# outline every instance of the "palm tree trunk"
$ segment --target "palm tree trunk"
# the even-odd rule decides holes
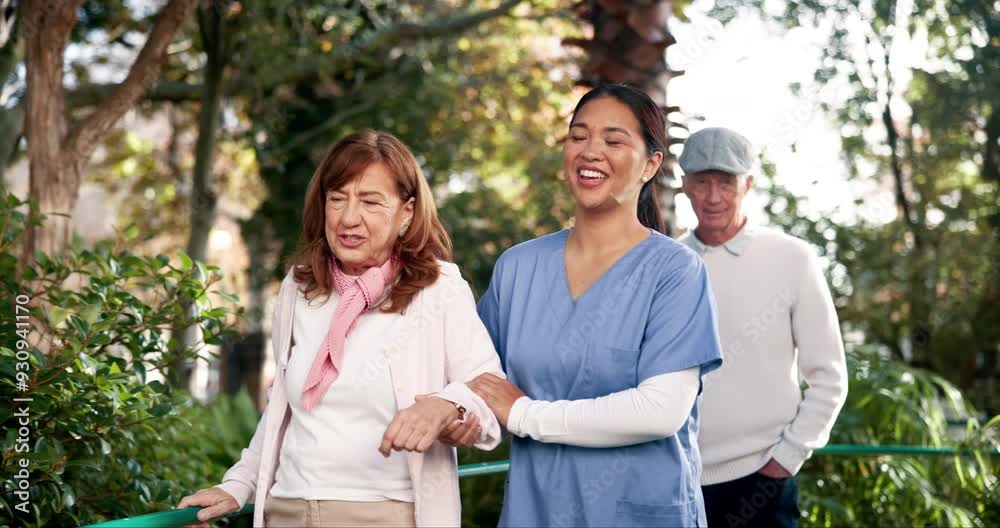
[[[581,69],[580,85],[593,86],[603,83],[627,83],[642,90],[661,106],[665,115],[678,109],[667,104],[667,85],[670,79],[682,73],[669,69],[666,59],[666,49],[677,42],[668,29],[668,20],[674,8],[673,0],[591,0],[580,3],[578,16],[593,26],[593,39],[564,39],[564,45],[579,47],[585,50],[587,58]],[[671,181],[661,181],[661,207],[669,234],[675,232],[674,190]],[[672,175],[676,159],[666,151],[663,163],[665,175]],[[668,119],[667,139],[670,144],[682,142],[670,138],[669,131],[671,124]]]

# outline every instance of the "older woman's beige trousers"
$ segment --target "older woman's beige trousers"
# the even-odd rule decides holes
[[[414,503],[409,502],[395,501],[365,502],[326,500],[313,500],[278,498],[268,494],[264,508],[265,527],[309,528],[346,527],[415,527]]]

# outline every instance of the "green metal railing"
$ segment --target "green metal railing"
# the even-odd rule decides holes
[[[197,507],[164,511],[89,525],[85,528],[170,528],[183,526],[199,522],[197,518],[197,513],[201,508]],[[248,503],[240,510],[219,518],[247,516],[253,515],[254,507],[253,503]]]
[[[879,456],[906,455],[945,456],[971,456],[975,451],[950,448],[900,445],[868,445],[832,444],[814,451],[816,455]],[[200,508],[193,507],[148,514],[89,525],[83,528],[152,528],[157,527],[170,528],[198,522],[196,515]],[[509,460],[488,462],[460,466],[458,470],[459,479],[506,473],[509,469]],[[253,503],[248,503],[240,510],[224,517],[248,516],[253,514],[254,508]],[[993,449],[988,452],[989,456],[1000,456],[1000,449]]]

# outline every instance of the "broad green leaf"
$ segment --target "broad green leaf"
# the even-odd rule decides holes
[[[193,265],[192,260],[185,252],[181,251],[178,253],[181,263],[181,269],[185,271],[190,271]]]
[[[49,321],[52,326],[58,326],[64,322],[69,312],[66,308],[59,306],[48,306]]]
[[[88,328],[100,317],[102,310],[101,306],[93,304],[87,304],[79,311],[79,317],[88,324]]]
[[[239,297],[230,293],[221,291],[217,291],[213,290],[212,293],[220,296],[228,301],[236,304],[240,303]]]
[[[150,414],[155,417],[161,417],[166,415],[172,410],[172,406],[168,404],[158,404],[149,410]]]

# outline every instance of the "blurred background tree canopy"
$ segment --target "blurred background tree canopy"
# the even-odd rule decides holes
[[[4,439],[2,520],[40,524],[76,524],[170,508],[186,492],[215,483],[249,438],[271,374],[266,337],[274,293],[298,239],[304,193],[318,161],[338,138],[360,128],[384,129],[400,137],[418,156],[455,246],[455,259],[478,295],[486,289],[495,258],[512,245],[571,224],[572,202],[559,180],[562,141],[573,104],[589,85],[626,81],[647,91],[668,115],[671,144],[660,201],[673,235],[683,231],[673,163],[685,136],[706,117],[684,109],[672,86],[685,74],[670,57],[709,60],[684,44],[724,38],[688,17],[695,12],[727,25],[752,18],[774,34],[804,29],[823,36],[809,81],[793,83],[788,96],[815,106],[835,136],[836,174],[850,189],[833,210],[816,204],[824,197],[785,186],[790,176],[764,155],[756,192],[762,220],[815,243],[823,254],[850,353],[851,397],[834,431],[835,442],[984,447],[997,445],[987,419],[1000,408],[1000,314],[998,306],[1000,142],[1000,23],[994,3],[973,0],[673,1],[569,0],[323,0],[0,1],[0,172],[2,176],[4,296],[27,292],[40,299],[33,312],[66,346],[34,340],[33,368],[55,374],[32,381],[38,394],[80,395],[95,412],[74,414],[56,405],[41,410],[35,489],[39,498],[32,520],[12,517],[12,435]],[[995,525],[999,504],[993,460],[890,458],[866,460],[816,459],[803,472],[803,510],[809,525],[881,523]],[[495,525],[502,499],[502,475],[462,481],[465,525]],[[462,462],[503,459],[506,447],[492,453],[460,451]],[[186,447],[183,453],[141,449],[156,440]],[[94,324],[106,326],[110,341],[91,341]],[[807,140],[801,127],[789,130],[793,147]],[[123,299],[132,299],[135,315],[121,315]],[[218,307],[210,290],[241,310]],[[4,348],[14,327],[3,320]],[[47,218],[26,211],[29,198]],[[755,79],[733,79],[733,92]],[[89,479],[101,467],[105,478]]]
[[[984,2],[888,1],[856,2],[844,1],[787,3],[782,10],[767,11],[764,2],[717,2],[715,13],[726,21],[748,5],[786,27],[830,28],[830,45],[822,49],[812,85],[792,88],[830,94],[819,105],[840,129],[845,176],[856,183],[855,203],[860,212],[851,220],[840,214],[810,216],[801,210],[810,197],[790,196],[778,186],[771,187],[767,210],[771,219],[794,235],[807,238],[824,250],[831,267],[840,318],[845,330],[897,360],[940,373],[963,389],[989,415],[1000,413],[1000,352],[1000,269],[1000,194],[1000,89],[1000,18],[995,7]],[[873,185],[891,189],[892,200],[865,201],[864,192]],[[926,60],[913,61],[913,47],[926,46]]]

